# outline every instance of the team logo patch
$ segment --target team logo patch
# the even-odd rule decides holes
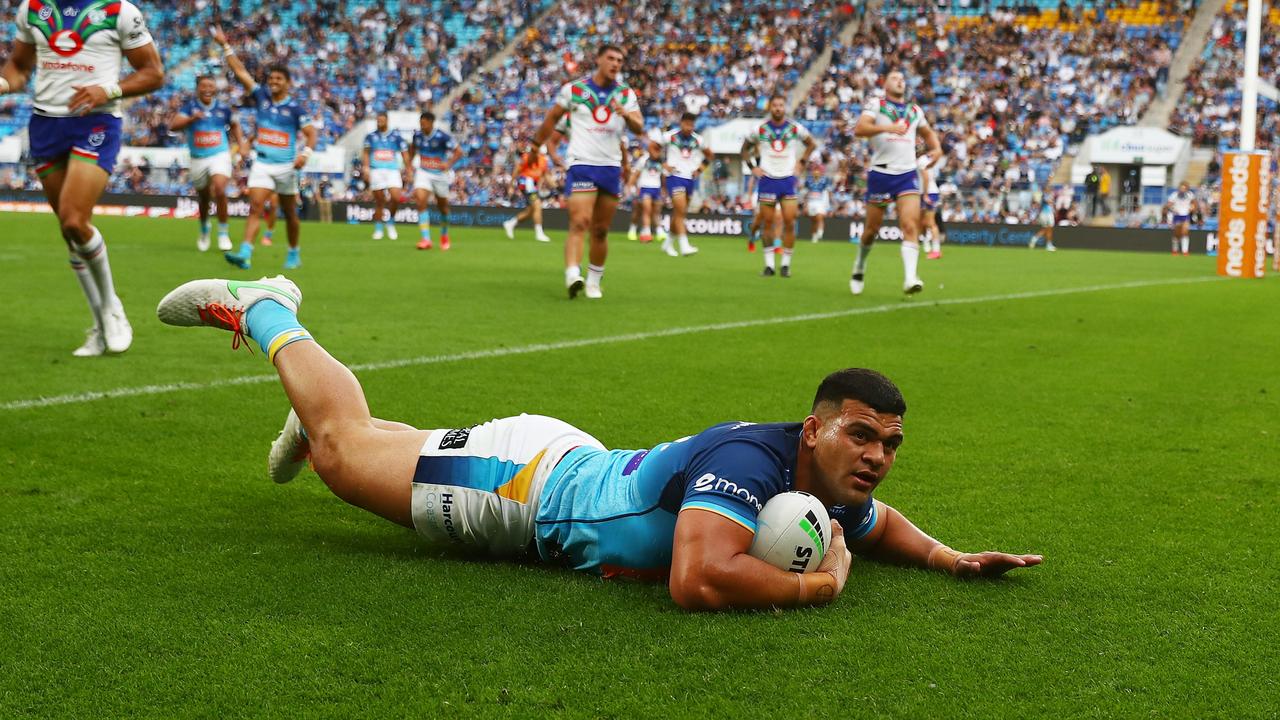
[[[97,24],[106,20],[107,14],[101,9],[93,9],[88,16],[90,24]]]
[[[771,146],[773,150],[777,152],[781,152],[785,151],[787,144],[785,141],[779,138],[776,138],[771,141]]]
[[[592,110],[592,116],[594,121],[599,124],[606,124],[612,119],[612,111],[609,106],[605,105],[603,106],[598,106]]]
[[[439,450],[445,450],[460,449],[464,448],[469,439],[469,436],[472,428],[450,429],[442,438],[439,445]]]
[[[688,148],[680,148],[680,153],[683,158],[688,158],[692,156],[692,150]]]
[[[50,19],[52,15],[52,10],[48,6],[40,8],[38,15],[41,19],[46,21]]]
[[[94,147],[98,147],[102,145],[106,137],[106,129],[103,125],[93,128],[88,138],[88,143]]]
[[[79,34],[73,30],[62,30],[57,32],[49,38],[49,44],[51,49],[56,53],[63,56],[70,56],[76,54],[83,46],[83,40]]]

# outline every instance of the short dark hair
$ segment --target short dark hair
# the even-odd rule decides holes
[[[785,93],[781,91],[776,91],[770,95],[769,102],[771,102],[776,99],[782,99],[785,104],[787,97]]]
[[[859,401],[869,406],[877,412],[904,416],[906,411],[906,403],[898,387],[884,375],[874,370],[863,368],[848,368],[831,373],[825,378],[819,386],[813,402],[813,411],[817,410],[819,406],[829,403],[839,407],[846,400],[850,399]]]
[[[599,46],[596,57],[598,58],[610,51],[614,51],[625,57],[626,53],[620,46],[610,43],[604,43]]]
[[[696,122],[698,116],[695,113],[686,111],[681,116],[680,120],[683,121],[687,120]]]
[[[207,80],[212,81],[216,83],[216,80],[214,76],[209,74],[200,74],[195,79],[195,86],[198,87],[201,82]]]
[[[268,68],[268,75],[275,73],[280,73],[285,77],[287,81],[291,82],[292,78],[291,73],[287,66],[281,64],[273,65]]]
[[[434,122],[436,118],[435,114],[431,111],[428,110],[421,113],[420,120],[430,120]]]

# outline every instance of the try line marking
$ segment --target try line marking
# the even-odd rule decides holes
[[[902,302],[834,311],[709,324],[533,344],[356,364],[348,366],[355,373],[480,359],[497,358],[693,334],[841,318],[853,316],[961,305],[1028,299],[1136,288],[1218,281],[1216,276],[1191,278],[1138,281],[993,295],[914,302]],[[199,382],[182,382],[129,387],[4,402],[0,404],[0,412],[85,403],[103,399],[127,398],[165,394],[187,390],[199,390],[274,382],[278,379],[276,374],[262,374]]]

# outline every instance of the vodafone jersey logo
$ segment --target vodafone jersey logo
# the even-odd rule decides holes
[[[592,119],[598,124],[607,124],[612,118],[612,111],[609,105],[603,105],[592,110]]]
[[[49,46],[56,53],[65,57],[73,55],[79,52],[83,46],[83,40],[77,31],[64,29],[53,34],[49,39]]]

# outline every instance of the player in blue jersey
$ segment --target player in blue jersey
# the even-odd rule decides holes
[[[32,86],[34,110],[28,128],[29,150],[45,195],[59,223],[60,237],[70,254],[69,259],[90,308],[93,321],[84,343],[72,355],[83,357],[125,352],[132,343],[132,330],[117,294],[102,233],[91,223],[93,210],[105,188],[121,146],[122,98],[145,95],[162,86],[165,74],[161,58],[139,9],[131,2],[93,3],[83,1],[19,0],[16,4],[16,33],[9,55],[0,70],[0,96]],[[121,78],[124,59],[135,71]]]
[[[217,87],[214,77],[205,75],[196,79],[196,96],[183,103],[178,114],[170,123],[170,130],[186,131],[190,156],[189,176],[199,204],[200,232],[197,242],[198,251],[204,252],[210,248],[210,200],[215,204],[218,221],[218,249],[224,251],[233,249],[229,235],[226,187],[232,176],[233,163],[232,148],[238,149],[246,142],[240,124],[229,105],[216,97]]]
[[[284,266],[288,270],[300,266],[300,222],[297,203],[299,190],[298,175],[313,153],[317,140],[317,131],[301,103],[290,95],[291,75],[287,67],[280,65],[269,67],[266,87],[259,85],[236,55],[219,27],[211,31],[214,40],[222,47],[228,66],[247,92],[247,102],[252,104],[256,114],[256,128],[254,144],[254,158],[249,177],[250,214],[246,221],[244,239],[238,252],[224,254],[228,262],[243,269],[250,268],[254,240],[257,236],[266,203],[273,192],[278,195],[280,210],[284,213],[289,245]]]
[[[386,233],[391,240],[399,239],[393,219],[398,208],[400,191],[403,187],[403,176],[407,168],[412,167],[408,145],[398,131],[389,128],[389,121],[387,111],[379,111],[376,117],[376,129],[367,135],[364,141],[362,153],[363,170],[373,196],[375,205],[375,227],[372,239],[382,239],[384,230],[384,212]]]
[[[417,157],[417,167],[415,171],[414,192],[419,218],[420,240],[416,248],[429,251],[432,247],[428,203],[434,195],[441,218],[440,250],[449,250],[450,242],[448,231],[450,188],[454,180],[453,168],[463,155],[461,147],[450,133],[435,127],[435,114],[427,110],[420,115],[420,129],[414,133],[410,149],[410,158]]]
[[[832,182],[821,166],[815,164],[810,167],[811,172],[805,182],[806,214],[810,220],[812,229],[811,241],[815,243],[823,239],[825,227],[825,220],[831,209],[831,192]]]
[[[341,499],[418,532],[431,541],[496,558],[530,558],[608,577],[668,578],[672,598],[684,608],[701,610],[831,603],[842,591],[850,563],[849,549],[868,558],[946,572],[956,576],[993,575],[1040,563],[1040,556],[958,552],[924,534],[900,513],[872,496],[892,467],[902,441],[906,404],[895,384],[875,371],[854,368],[833,373],[823,381],[803,422],[758,424],[732,421],[646,450],[608,450],[591,435],[551,417],[523,415],[468,427],[425,430],[373,418],[356,377],[322,348],[296,318],[302,292],[284,276],[251,282],[196,280],[176,288],[161,300],[156,313],[164,323],[182,326],[207,325],[235,331],[233,347],[246,335],[259,344],[278,372],[293,408],[269,456],[269,473],[276,482],[289,482],[309,460],[323,481]],[[793,489],[812,493],[831,510],[833,538],[817,572],[797,576],[748,555],[760,510],[772,496]]]

